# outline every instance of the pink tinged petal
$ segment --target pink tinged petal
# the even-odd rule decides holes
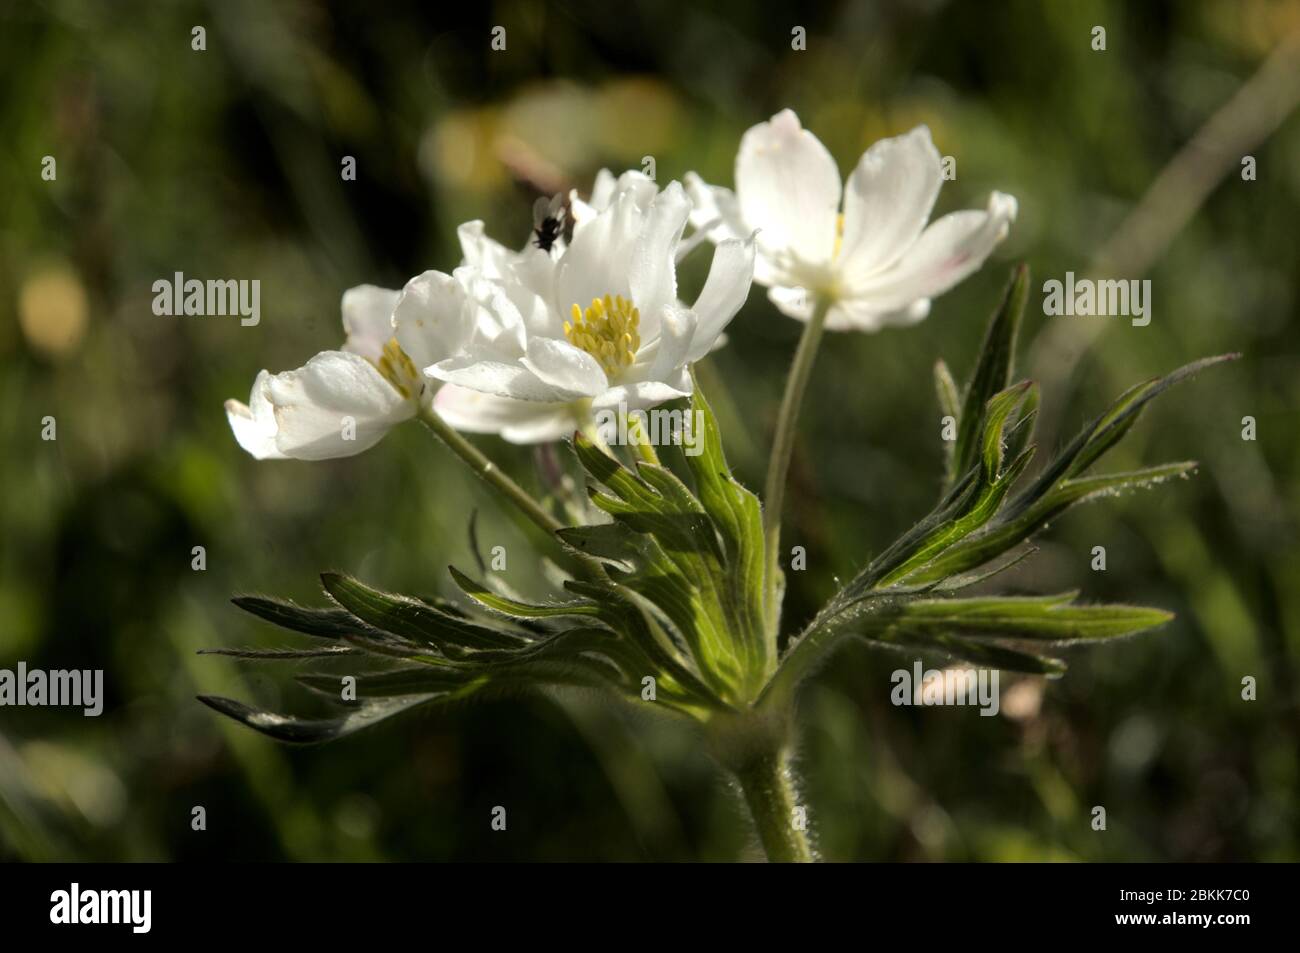
[[[1016,216],[1017,204],[1013,196],[995,192],[990,197],[987,211],[961,211],[942,217],[929,225],[909,251],[890,268],[857,285],[845,289],[844,298],[859,299],[863,305],[877,311],[890,312],[899,310],[920,299],[934,297],[949,289],[979,268],[999,242],[1003,240]]]
[[[928,316],[931,304],[930,299],[918,299],[902,309],[888,312],[875,311],[850,299],[836,302],[828,313],[826,327],[827,331],[847,331],[874,332],[887,327],[906,327],[918,323]]]
[[[411,279],[402,290],[393,311],[394,336],[417,368],[423,368],[444,359],[457,351],[468,335],[470,318],[464,287],[450,275],[431,270]]]
[[[716,248],[708,278],[692,309],[699,320],[688,358],[691,362],[698,360],[711,350],[716,340],[745,303],[749,293],[755,266],[755,245],[752,239],[738,240],[722,241]]]
[[[552,400],[570,400],[598,395],[610,385],[598,361],[585,351],[565,341],[551,338],[535,338],[529,342],[527,356],[521,359],[521,363],[536,375],[539,380],[552,389]]]
[[[451,427],[464,432],[498,434],[512,443],[534,443],[555,440],[571,435],[578,425],[571,403],[549,403],[515,400],[447,384],[438,391],[433,407]]]
[[[829,262],[835,246],[842,181],[833,158],[819,140],[801,127],[796,114],[786,109],[767,122],[754,126],[743,135],[736,161],[736,189],[740,213],[750,227],[760,230],[759,241],[761,248],[773,253],[789,252],[803,263],[815,266]]]
[[[414,402],[402,397],[367,360],[349,352],[333,351],[318,354],[301,368],[272,376],[267,380],[266,393],[273,407],[277,429],[276,446],[285,457],[310,460],[352,456],[376,444],[393,425],[415,414]],[[354,432],[355,439],[344,439]]]
[[[675,252],[691,210],[691,203],[680,184],[672,181],[652,202],[646,215],[636,242],[630,264],[629,285],[632,300],[644,316],[656,314],[664,307],[676,300]]]
[[[866,276],[894,262],[912,246],[926,225],[942,183],[941,156],[933,144],[928,128],[922,125],[903,135],[877,142],[868,149],[849,178],[844,198],[844,229],[837,265],[848,281]]]
[[[249,406],[233,399],[227,400],[225,406],[229,424],[239,445],[257,460],[285,458],[275,445],[277,427],[272,406],[266,394],[266,385],[271,375],[263,369],[256,377],[252,387]]]
[[[347,339],[342,349],[372,360],[378,360],[384,346],[394,336],[393,312],[401,292],[370,285],[361,285],[344,291],[341,302],[342,320]]]

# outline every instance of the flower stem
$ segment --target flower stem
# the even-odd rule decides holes
[[[802,401],[815,360],[831,301],[828,295],[818,295],[813,313],[806,324],[798,345],[787,380],[768,467],[763,502],[763,512],[766,556],[765,599],[764,607],[769,639],[774,640],[779,628],[780,609],[778,595],[780,532],[784,493]]]
[[[530,519],[536,525],[549,535],[563,528],[563,524],[544,510],[538,502],[502,471],[484,454],[440,417],[431,407],[425,405],[420,408],[419,418],[454,452],[479,476],[501,493]]]
[[[761,842],[770,862],[807,863],[816,859],[808,838],[805,825],[796,822],[797,805],[793,776],[789,763],[788,749],[783,746],[763,749],[746,761],[736,772],[746,802],[753,817]]]

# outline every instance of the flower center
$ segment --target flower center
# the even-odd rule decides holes
[[[640,346],[639,325],[639,310],[628,300],[620,296],[605,295],[603,299],[593,299],[591,305],[584,311],[575,303],[572,307],[572,320],[564,323],[565,338],[573,345],[585,351],[597,360],[607,376],[612,379],[616,374],[633,363]]]
[[[409,399],[413,394],[423,392],[423,381],[412,360],[400,347],[396,338],[392,338],[384,346],[376,366],[383,377],[405,398]]]

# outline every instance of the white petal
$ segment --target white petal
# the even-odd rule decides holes
[[[434,403],[435,410],[454,428],[465,432],[498,434],[512,443],[528,443],[547,442],[569,436],[580,426],[571,403],[551,403],[514,400],[446,384],[439,390]]]
[[[574,303],[585,309],[592,300],[608,295],[620,295],[631,298],[628,277],[628,266],[639,231],[643,216],[632,195],[625,193],[614,199],[610,207],[602,211],[582,228],[574,232],[573,239],[555,266],[555,311],[565,317]]]
[[[457,350],[471,353],[480,358],[513,361],[524,354],[527,345],[528,329],[516,298],[530,310],[539,305],[534,295],[512,278],[501,280],[493,280],[482,277],[473,268],[463,267],[455,271],[456,280],[466,289],[468,307],[465,325],[470,331]]]
[[[440,381],[477,391],[520,400],[547,402],[567,399],[567,392],[561,391],[544,382],[531,370],[518,361],[480,360],[471,355],[462,355],[438,363],[425,369],[425,375]]]
[[[576,188],[570,190],[570,206],[569,213],[575,224],[584,223],[607,207],[614,193],[616,183],[613,174],[605,167],[598,171],[588,199],[583,201]]]
[[[733,192],[725,188],[707,184],[695,172],[688,172],[683,179],[684,186],[692,202],[690,221],[694,228],[707,231],[709,238],[715,242],[733,238],[738,239],[745,237],[753,230],[747,227],[740,213],[738,202]]]
[[[691,202],[678,182],[671,182],[652,202],[641,226],[630,263],[629,284],[632,299],[643,315],[659,313],[660,309],[676,300],[675,250],[686,224],[691,208]]]
[[[484,223],[478,219],[463,224],[458,227],[457,233],[465,264],[470,265],[489,277],[500,277],[515,259],[517,254],[486,235]]]
[[[418,368],[424,368],[455,354],[468,336],[472,317],[464,287],[450,275],[430,270],[410,280],[400,294],[393,311],[394,332],[399,344]]]
[[[647,208],[658,190],[653,180],[638,170],[630,170],[623,173],[616,179],[608,169],[602,168],[597,174],[589,198],[584,201],[576,189],[570,190],[569,216],[573,222],[575,232],[583,227],[597,215],[608,208],[619,194],[630,193],[635,204],[643,210]]]
[[[755,246],[752,239],[732,240],[721,242],[716,248],[708,278],[693,307],[698,323],[688,359],[695,362],[711,350],[715,341],[746,301],[754,272]]]
[[[941,157],[926,126],[919,126],[906,134],[877,142],[868,149],[849,178],[844,199],[844,230],[837,265],[850,281],[889,265],[910,248],[925,227],[942,183]]]
[[[741,216],[735,194],[722,187],[707,185],[693,172],[685,175],[684,184],[693,203],[691,223],[699,232],[693,235],[679,247],[678,260],[683,258],[683,247],[703,236],[716,243],[728,240],[744,240],[756,237],[755,230],[747,225]],[[752,281],[764,286],[778,284],[786,277],[782,263],[765,254],[762,242],[757,241]]]
[[[887,327],[903,327],[916,324],[928,316],[931,304],[930,299],[920,299],[901,309],[888,312],[875,311],[851,299],[838,301],[828,312],[826,327],[828,331],[851,331],[874,332]]]
[[[587,352],[565,341],[551,338],[535,338],[529,341],[527,356],[520,361],[545,384],[553,389],[554,399],[569,400],[597,395],[608,387],[607,378],[599,363]]]
[[[682,371],[673,381],[643,381],[621,385],[611,388],[592,401],[593,410],[610,409],[623,409],[630,410],[645,409],[667,401],[691,395],[692,391],[689,375]]]
[[[401,292],[370,285],[361,285],[344,291],[341,303],[342,319],[347,339],[342,349],[377,361],[383,348],[393,336],[393,312]]]
[[[640,210],[645,211],[654,200],[659,190],[654,180],[639,170],[628,170],[621,174],[616,181],[612,197],[628,194]]]
[[[697,313],[674,304],[662,310],[659,337],[653,346],[653,358],[644,376],[644,380],[664,380],[676,374],[687,363],[694,342],[698,340],[698,318]]]
[[[846,288],[845,298],[860,298],[864,305],[876,311],[895,311],[923,298],[932,298],[946,291],[979,268],[994,248],[1006,235],[1017,211],[1017,202],[1012,196],[995,192],[991,195],[987,211],[961,211],[944,216],[928,226],[905,256],[888,269],[855,286]]]
[[[797,286],[775,285],[768,290],[768,297],[781,313],[801,321],[808,321],[813,314],[815,298],[814,292],[806,288]]]
[[[760,230],[758,241],[763,250],[788,252],[807,265],[823,265],[829,261],[834,249],[842,184],[835,162],[822,143],[809,132],[802,129],[796,114],[786,109],[767,122],[754,126],[743,135],[736,161],[736,191],[743,220],[751,227]]]
[[[376,444],[392,426],[414,414],[414,403],[402,397],[367,360],[349,352],[332,351],[318,354],[301,368],[272,376],[267,380],[266,393],[273,407],[277,429],[276,444],[280,453],[290,458],[316,460],[354,455]],[[355,430],[355,439],[345,439],[345,427]]]
[[[230,426],[239,445],[256,459],[284,459],[284,455],[277,449],[275,441],[277,427],[272,407],[266,395],[266,385],[271,375],[263,369],[256,377],[252,387],[249,406],[233,399],[227,400],[225,406]]]

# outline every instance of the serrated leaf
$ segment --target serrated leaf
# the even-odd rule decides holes
[[[1040,390],[1037,382],[1030,382],[1023,400],[1016,411],[1014,422],[1005,431],[1005,456],[1014,459],[1021,455],[1030,445],[1037,417],[1040,400]]]
[[[942,359],[937,359],[934,368],[934,375],[936,394],[941,416],[952,416],[955,422],[959,420],[961,405],[960,394],[956,383],[946,362]]]
[[[1018,333],[1029,291],[1029,274],[1027,266],[1021,264],[1013,270],[1012,277],[999,308],[994,314],[985,332],[977,362],[964,392],[961,412],[958,416],[958,429],[948,474],[949,486],[977,461],[979,454],[979,446],[985,407],[995,395],[1007,389],[1012,382]]]
[[[527,634],[510,632],[467,621],[439,610],[422,601],[377,590],[349,576],[335,573],[322,573],[321,578],[325,591],[346,610],[368,625],[411,641],[431,646],[451,656],[461,656],[468,652],[519,647],[527,641]]]
[[[984,411],[982,430],[980,438],[980,456],[986,480],[992,481],[1002,470],[1006,423],[1011,414],[1019,408],[1031,386],[1031,382],[1025,381],[997,393],[989,401]]]
[[[1009,520],[1004,511],[998,515],[998,519],[981,531],[970,535],[907,577],[908,583],[917,584],[938,580],[976,568],[1029,538],[1074,504],[1134,489],[1147,488],[1176,477],[1184,476],[1196,469],[1194,462],[1179,462],[1126,472],[1065,481],[1050,491],[1032,507]]]
[[[1226,354],[1190,363],[1165,376],[1153,379],[1129,389],[1080,433],[1030,484],[1025,490],[1007,504],[1007,518],[1015,517],[1031,507],[1061,480],[1079,476],[1094,463],[1130,429],[1145,405],[1173,385],[1189,378],[1205,368],[1237,358],[1237,354]]]
[[[257,596],[235,596],[231,601],[238,607],[278,626],[304,634],[322,638],[339,639],[348,634],[367,632],[368,627],[344,609],[336,607],[320,608],[299,606],[289,601]]]
[[[432,700],[434,696],[414,696],[377,700],[363,704],[339,718],[325,719],[304,719],[283,715],[252,707],[229,698],[201,695],[197,699],[214,710],[278,741],[302,744],[322,743],[346,736]]]
[[[1111,638],[1130,635],[1162,625],[1173,618],[1172,614],[1160,609],[1123,605],[1077,605],[1070,602],[1078,593],[1071,592],[1052,596],[1034,597],[981,597],[911,600],[901,604],[897,618],[889,621],[891,637],[897,633],[939,633],[951,636],[998,637],[1060,643]]]
[[[474,580],[459,571],[453,566],[449,566],[449,571],[457,585],[469,596],[485,607],[514,618],[533,619],[579,616],[595,616],[600,614],[599,607],[589,602],[577,602],[546,605],[535,605],[507,598],[491,591],[485,585]]]
[[[327,648],[303,650],[270,650],[235,648],[201,649],[196,652],[200,655],[216,655],[247,660],[272,661],[277,660],[299,660],[316,659],[340,656],[352,656],[364,654],[361,649],[345,646],[332,646]]]

